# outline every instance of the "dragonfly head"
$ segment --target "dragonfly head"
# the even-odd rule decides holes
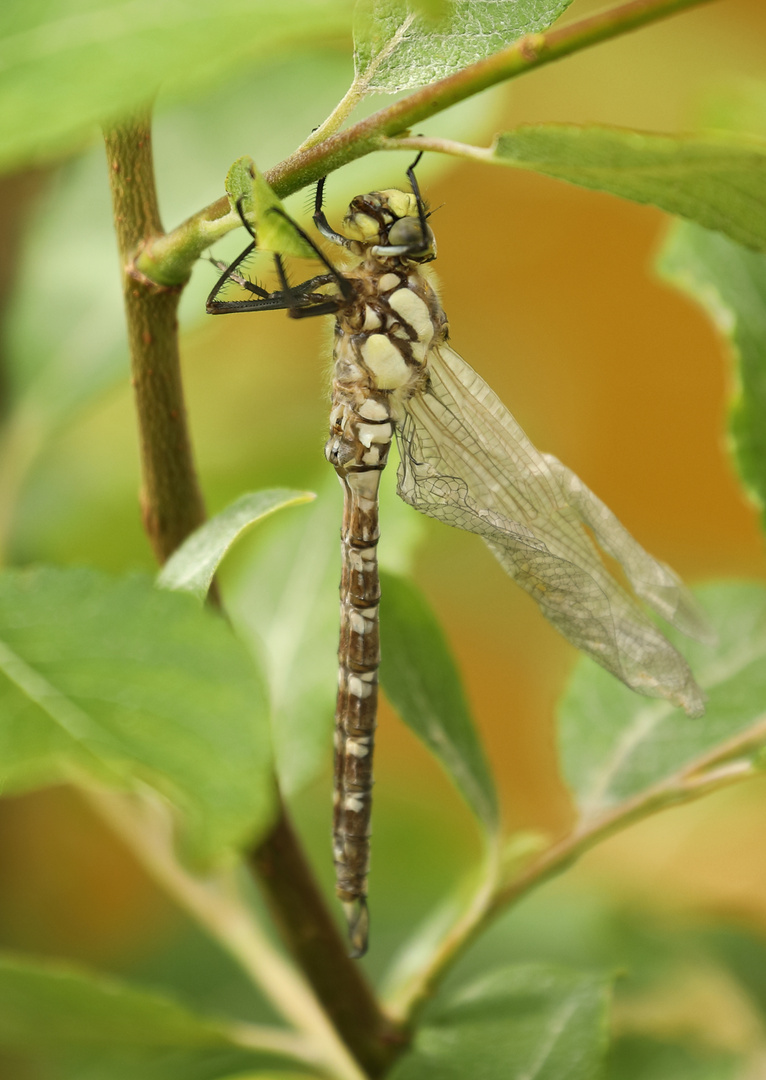
[[[431,261],[436,257],[436,243],[432,232],[426,221],[426,214],[415,194],[392,189],[357,196],[352,202],[344,221],[344,227],[350,238],[358,242],[363,250],[370,251],[379,258],[398,258],[420,263]]]

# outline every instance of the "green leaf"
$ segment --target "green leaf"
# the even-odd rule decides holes
[[[739,1080],[748,1074],[743,1059],[730,1054],[713,1051],[710,1047],[697,1047],[693,1050],[686,1046],[632,1035],[618,1039],[609,1050],[605,1080]]]
[[[469,1077],[484,1080],[591,1080],[599,1074],[607,1042],[607,1012],[610,980],[600,975],[582,975],[549,965],[521,965],[496,971],[466,986],[432,1011],[417,1033],[412,1050],[394,1066],[389,1080],[464,1080]]]
[[[762,524],[766,529],[766,256],[746,250],[724,237],[685,223],[678,223],[671,232],[659,257],[658,268],[660,275],[698,302],[728,341],[735,367],[734,392],[729,416],[731,443],[736,465],[748,493],[762,511]]]
[[[565,776],[584,817],[594,816],[662,781],[734,737],[745,737],[752,728],[756,736],[763,725],[766,698],[766,588],[760,584],[712,585],[697,593],[719,638],[717,647],[690,642],[683,647],[693,670],[708,699],[705,716],[693,720],[664,702],[645,702],[588,660],[578,664],[559,709],[559,736]],[[678,643],[680,635],[668,629],[668,637]]]
[[[716,134],[673,136],[594,126],[582,127],[553,124],[523,127],[499,136],[493,149],[494,159],[501,164],[532,170],[590,189],[608,192],[636,202],[649,204],[723,233],[742,244],[761,251],[766,250],[766,142],[752,136]]]
[[[9,168],[68,152],[93,135],[96,125],[141,107],[155,96],[159,85],[170,98],[187,97],[239,72],[244,67],[310,48],[349,32],[352,6],[350,0],[259,0],[257,10],[246,0],[211,5],[203,0],[182,0],[160,5],[144,0],[46,0],[32,5],[23,0],[4,0],[0,46],[0,168]]]
[[[282,203],[258,170],[250,156],[243,156],[233,163],[226,177],[226,189],[232,210],[236,211],[237,204],[241,205],[243,212],[254,221],[257,247],[259,251],[269,251],[291,256],[316,259],[316,252],[303,239],[292,224]]]
[[[403,720],[439,760],[481,822],[492,831],[497,827],[498,813],[496,794],[492,777],[470,713],[458,671],[439,623],[422,595],[409,581],[388,573],[381,573],[381,681],[386,695]]]
[[[288,793],[300,789],[326,767],[332,746],[332,724],[337,686],[338,590],[340,560],[338,535],[341,511],[339,485],[332,476],[314,504],[294,514],[275,517],[249,539],[252,549],[244,565],[232,568],[232,576],[222,578],[226,607],[241,636],[250,641],[269,682],[275,755],[281,784]]]
[[[226,606],[241,635],[251,642],[269,681],[274,745],[280,783],[290,793],[305,787],[327,767],[332,749],[332,728],[337,690],[338,586],[340,575],[339,530],[343,503],[335,475],[328,477],[315,503],[297,513],[275,517],[249,539],[253,549],[245,564],[233,569],[232,579],[223,578]],[[384,476],[381,494],[381,565],[405,567],[423,531],[419,516],[392,494],[396,476],[391,468]]]
[[[6,954],[0,956],[0,1044],[42,1052],[79,1046],[108,1046],[169,1048],[232,1045],[222,1023],[194,1013],[164,994],[138,988],[59,962],[31,960]]]
[[[84,1047],[68,1050],[60,1049],[49,1055],[35,1058],[29,1063],[35,1069],[34,1080],[216,1080],[224,1073],[232,1075],[274,1060],[274,1054],[255,1053],[233,1047],[185,1048],[159,1050],[151,1048]],[[271,1075],[277,1080],[276,1069]]]
[[[702,100],[701,122],[706,130],[723,130],[748,134],[766,135],[766,85],[760,80],[744,78],[716,84],[713,92],[705,95]]]
[[[121,982],[62,962],[33,960],[7,954],[0,956],[0,1046],[21,1049],[36,1057],[59,1058],[101,1053],[122,1063],[134,1061],[139,1065],[156,1054],[167,1054],[167,1062],[175,1064],[176,1052],[241,1049],[245,1044],[254,1067],[254,1056],[262,1060],[281,1059],[292,1064],[302,1060],[306,1050],[282,1027],[246,1027],[246,1036],[243,1025],[196,1013],[166,994]],[[103,1076],[113,1076],[111,1068],[104,1062]],[[264,1078],[277,1075],[274,1071],[254,1074]],[[228,1053],[229,1069],[237,1066]],[[249,1062],[242,1056],[243,1068]]]
[[[181,809],[189,854],[204,863],[250,843],[269,823],[272,798],[268,707],[262,683],[247,654],[223,621],[187,597],[157,590],[148,579],[137,575],[118,580],[87,569],[7,571],[0,576],[0,757],[4,791],[20,791],[69,776],[72,764],[106,782],[149,784]]]
[[[258,1071],[255,1072],[251,1071],[244,1073],[229,1074],[225,1077],[221,1077],[220,1080],[316,1080],[316,1074],[288,1072],[280,1070],[277,1072],[272,1070],[264,1071]]]
[[[171,590],[189,592],[199,600],[204,600],[219,565],[232,545],[248,528],[281,509],[311,501],[316,497],[312,493],[292,491],[288,489],[269,489],[242,496],[223,511],[211,518],[191,535],[172,555],[157,578],[158,586]]]
[[[357,83],[367,92],[392,93],[421,86],[443,78],[511,44],[523,35],[547,29],[573,0],[451,0],[446,18],[436,22],[412,11],[404,0],[364,0],[358,5],[355,20],[355,63]]]

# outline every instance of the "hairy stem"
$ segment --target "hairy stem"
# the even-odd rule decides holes
[[[731,784],[763,774],[763,770],[749,759],[766,741],[766,719],[761,719],[746,731],[698,758],[671,776],[617,806],[580,819],[569,833],[534,858],[511,881],[483,883],[462,917],[451,927],[422,968],[393,992],[388,1002],[392,1015],[408,1019],[412,1023],[447,971],[494,919],[527,894],[561,873],[597,844],[634,823],[670,807],[689,803]]]
[[[700,6],[712,0],[630,0],[624,4],[544,34],[527,35],[504,49],[414,93],[375,113],[342,132],[316,142],[317,131],[294,153],[265,174],[267,181],[282,199],[342,166],[379,148],[381,138],[406,134],[413,126],[487,88],[597,44],[684,10]],[[153,241],[137,259],[137,265],[143,273],[155,280],[167,280],[169,266],[174,274],[188,274],[195,258],[220,235],[239,224],[226,196],[193,216],[172,232]]]
[[[149,113],[104,131],[117,239],[121,258],[132,375],[139,429],[142,476],[142,512],[145,529],[160,565],[204,519],[206,515],[194,465],[184,402],[177,334],[177,309],[181,289],[159,286],[135,273],[129,264],[134,252],[152,237],[162,234],[154,180]]]

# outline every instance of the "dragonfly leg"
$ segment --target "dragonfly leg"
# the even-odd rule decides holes
[[[427,219],[425,201],[422,196],[414,171],[423,156],[423,150],[417,156],[415,160],[409,167],[406,173],[417,202],[418,211],[418,215],[423,237],[428,236],[427,225]]]
[[[211,306],[216,303],[216,298],[227,281],[231,280],[237,269],[242,263],[255,249],[256,243],[254,239],[235,260],[229,266],[224,269],[208,296],[206,303],[206,309],[208,313],[212,313]],[[262,294],[264,297],[269,295],[262,289]]]
[[[331,262],[310,236],[287,214],[279,207],[272,207],[271,212],[280,214],[292,227],[295,231],[314,252],[319,260],[324,264],[345,301],[349,302],[354,297],[354,290],[351,283]]]
[[[337,314],[338,310],[342,303],[342,299],[336,296],[324,297],[310,304],[301,304],[301,290],[304,286],[291,287],[287,279],[283,262],[279,254],[274,254],[275,264],[282,288],[279,296],[285,301],[281,306],[287,309],[289,316],[296,319],[329,314]]]
[[[314,223],[317,229],[324,238],[337,245],[344,247],[349,247],[351,242],[348,238],[339,233],[331,227],[322,208],[324,189],[326,177],[322,177],[317,184],[315,199],[315,210],[313,216]]]

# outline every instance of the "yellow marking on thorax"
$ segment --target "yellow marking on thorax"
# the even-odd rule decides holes
[[[430,342],[434,335],[434,327],[429,308],[422,298],[410,289],[405,287],[394,292],[388,301],[390,306],[416,333],[418,341],[426,344]]]
[[[357,410],[360,416],[372,421],[381,421],[385,420],[389,417],[389,413],[384,404],[371,398],[363,402]]]
[[[392,390],[406,385],[409,380],[409,368],[402,354],[389,338],[382,334],[371,334],[362,347],[361,352],[365,364],[375,379],[378,389],[385,390]]]
[[[357,429],[358,433],[358,438],[362,445],[368,449],[374,444],[385,444],[391,441],[393,434],[393,428],[390,422],[388,423],[374,424],[359,424]]]
[[[362,329],[366,331],[377,329],[381,326],[381,320],[379,316],[371,306],[365,304],[365,317]]]
[[[384,293],[398,287],[401,282],[400,276],[394,273],[386,273],[379,278],[378,283],[378,289],[380,293]]]

